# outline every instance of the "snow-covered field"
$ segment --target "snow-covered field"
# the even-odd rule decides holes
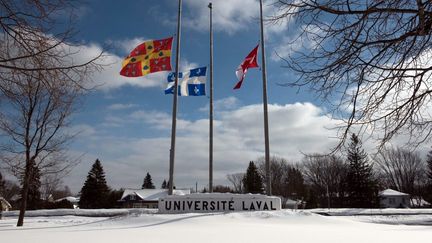
[[[349,211],[339,210],[339,216],[322,216],[309,211],[299,211],[286,210],[267,212],[245,212],[202,214],[159,214],[155,210],[46,210],[29,212],[25,220],[24,227],[16,228],[16,212],[5,213],[3,218],[0,222],[0,241],[8,243],[55,243],[75,243],[98,242],[108,243],[147,242],[255,242],[265,243],[269,242],[336,243],[340,242],[359,243],[386,243],[431,242],[432,236],[432,214],[427,211],[418,212],[411,210],[400,210],[395,213],[385,213],[381,215],[368,213],[358,214]]]

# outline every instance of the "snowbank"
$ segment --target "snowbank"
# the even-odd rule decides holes
[[[96,217],[111,217],[128,215],[133,214],[139,215],[140,214],[156,213],[158,211],[155,209],[150,209],[139,208],[135,209],[61,209],[39,210],[27,210],[24,217],[39,217],[44,216],[42,217],[55,216],[75,216]],[[19,211],[10,211],[8,212],[4,212],[3,215],[5,217],[16,217],[19,215]]]
[[[313,213],[317,213],[322,215],[335,216],[347,216],[370,215],[419,215],[423,214],[428,215],[432,215],[432,208],[424,209],[397,209],[393,208],[377,209],[366,209],[354,208],[338,209],[330,208],[332,209],[319,208],[315,209],[306,210]]]
[[[267,242],[339,243],[347,242],[351,243],[378,242],[404,243],[413,241],[420,242],[429,242],[432,237],[432,230],[429,226],[388,224],[377,224],[368,222],[364,219],[377,217],[375,216],[359,216],[329,217],[323,216],[306,211],[294,211],[290,210],[251,212],[168,214],[159,214],[149,210],[139,211],[134,214],[132,210],[125,210],[130,214],[120,217],[97,218],[93,217],[71,216],[29,217],[25,219],[24,227],[16,228],[16,217],[10,217],[0,221],[0,233],[2,242],[32,243],[36,242],[53,243],[101,242],[108,243],[131,242],[185,242],[189,243],[234,242],[260,243]],[[76,210],[89,215],[98,215],[109,212],[114,213],[126,212],[123,210]],[[431,222],[431,217],[424,217],[425,222]],[[67,212],[64,210],[53,210],[58,213]],[[409,215],[402,215],[398,218],[412,217]],[[40,210],[40,214],[49,214]],[[361,223],[357,218],[362,218]]]

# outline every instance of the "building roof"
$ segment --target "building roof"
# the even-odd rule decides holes
[[[70,196],[69,196],[55,200],[55,202],[59,202],[63,200],[66,200],[70,202],[71,203],[77,203],[79,202],[79,198]]]
[[[120,200],[122,200],[129,195],[135,195],[142,199],[142,200],[149,201],[156,201],[160,198],[168,195],[168,189],[125,189],[122,196]],[[173,195],[186,195],[190,194],[190,189],[177,189],[173,190]]]
[[[390,189],[385,189],[387,190],[384,190],[380,192],[379,191],[379,196],[409,196],[409,194],[408,194],[394,190]]]

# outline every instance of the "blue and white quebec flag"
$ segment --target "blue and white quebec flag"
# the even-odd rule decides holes
[[[205,95],[206,70],[206,67],[201,67],[199,68],[192,69],[188,72],[183,73],[179,72],[178,89],[178,96],[201,96]],[[172,94],[174,86],[175,78],[175,72],[173,72],[168,75],[167,80],[168,82],[167,87],[165,90],[165,94]]]

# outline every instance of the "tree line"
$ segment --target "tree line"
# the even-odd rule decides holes
[[[424,162],[417,153],[400,148],[394,148],[384,149],[371,159],[362,147],[362,143],[356,134],[352,134],[345,155],[306,154],[300,163],[290,163],[284,158],[273,156],[271,160],[271,172],[272,194],[287,199],[301,200],[308,208],[323,207],[339,207],[368,208],[379,207],[378,191],[389,188],[410,194],[413,200],[425,199],[432,202],[432,149]],[[114,208],[120,206],[118,201],[123,193],[123,189],[113,189],[108,186],[101,161],[97,158],[92,166],[82,187],[79,194],[80,198],[79,208]],[[265,183],[265,163],[263,157],[250,162],[245,173],[236,173],[227,175],[228,180],[232,183],[231,187],[220,185],[214,186],[214,192],[253,193],[264,193]],[[71,207],[67,202],[50,202],[41,195],[52,195],[56,197],[69,196],[71,192],[67,186],[63,189],[52,186],[56,179],[46,179],[42,182],[38,173],[33,173],[34,177],[30,178],[27,202],[27,209],[58,208]],[[9,199],[20,192],[21,187],[10,181],[3,179],[0,172],[0,194]],[[143,180],[142,189],[156,189],[151,176],[148,171]],[[163,190],[168,188],[168,184],[165,179],[160,186]],[[205,188],[202,192],[206,192]]]
[[[298,163],[290,163],[282,157],[271,157],[271,178],[272,194],[286,198],[301,200],[310,208],[321,207],[347,207],[364,208],[379,207],[379,191],[389,188],[409,194],[414,202],[418,202],[423,199],[431,203],[432,199],[432,149],[428,154],[426,160],[422,160],[419,153],[401,148],[384,148],[376,155],[371,157],[363,150],[361,141],[356,134],[352,134],[345,153],[340,155],[332,154],[313,154],[307,155]],[[266,179],[264,159],[260,158],[256,162],[251,161],[245,173],[227,174],[227,178],[232,184],[233,192],[242,193],[263,193]]]

